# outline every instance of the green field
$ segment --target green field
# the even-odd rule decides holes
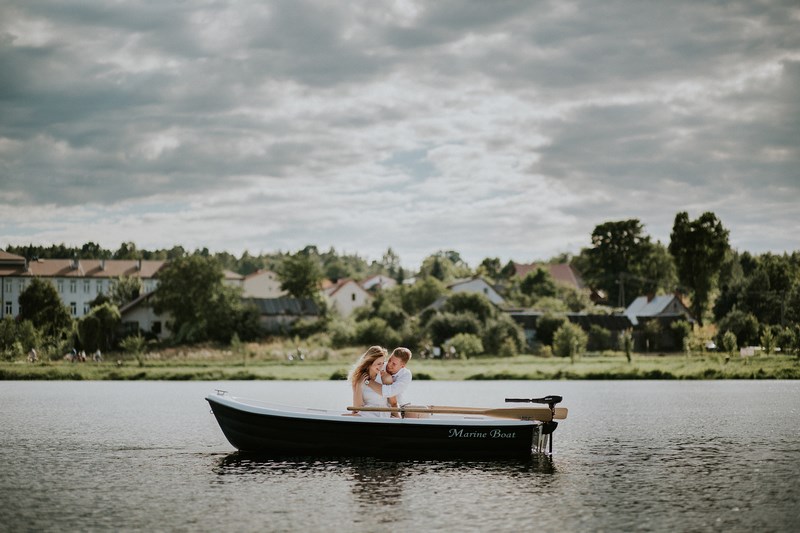
[[[729,358],[723,354],[701,354],[688,356],[684,354],[635,355],[630,364],[623,354],[586,354],[572,362],[568,359],[527,355],[511,357],[482,357],[448,360],[413,359],[409,366],[416,379],[448,380],[513,379],[548,380],[688,379],[800,379],[800,359],[794,356],[768,355]],[[243,355],[234,355],[229,350],[203,349],[179,349],[149,354],[140,362],[128,356],[109,354],[103,363],[55,361],[31,363],[22,361],[0,362],[0,380],[319,380],[344,379],[350,367],[360,353],[359,349],[337,350],[318,348],[304,349],[304,360],[288,360],[287,351],[249,348]]]

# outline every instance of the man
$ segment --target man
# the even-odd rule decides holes
[[[412,356],[410,349],[399,347],[394,349],[388,360],[385,368],[381,373],[381,382],[371,381],[368,386],[383,397],[388,398],[390,403],[393,407],[409,405],[404,400],[403,395],[410,384],[412,380],[412,372],[405,367]],[[410,417],[410,413],[405,416]]]

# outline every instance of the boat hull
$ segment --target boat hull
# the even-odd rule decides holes
[[[541,448],[541,424],[534,421],[504,420],[473,417],[434,419],[401,419],[353,417],[325,412],[318,414],[310,412],[299,413],[251,406],[228,397],[212,396],[206,397],[226,438],[238,450],[246,452],[323,456],[454,457],[494,458],[499,457],[529,456],[535,448]]]

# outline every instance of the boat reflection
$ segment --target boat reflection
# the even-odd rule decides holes
[[[384,495],[388,501],[402,488],[405,479],[410,475],[446,473],[454,471],[468,471],[514,477],[528,477],[532,475],[553,475],[558,473],[558,469],[551,455],[535,454],[523,459],[482,461],[478,460],[394,460],[382,458],[323,457],[313,458],[297,456],[266,455],[243,452],[232,452],[218,461],[213,472],[220,476],[251,476],[261,474],[281,475],[291,477],[306,477],[311,472],[344,475],[353,481],[353,492],[358,497],[363,494],[369,496],[369,501],[374,503],[377,496]]]

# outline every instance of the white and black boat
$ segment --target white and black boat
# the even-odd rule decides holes
[[[567,418],[567,409],[554,407],[562,398],[557,396],[534,399],[510,399],[505,401],[544,403],[547,407],[506,408],[486,409],[470,407],[410,407],[393,409],[399,413],[429,413],[428,418],[387,418],[347,416],[348,412],[282,406],[234,397],[223,390],[206,397],[227,440],[240,451],[247,452],[321,456],[457,457],[492,458],[529,456],[534,453],[552,453],[552,435],[558,424],[555,420]],[[390,408],[373,408],[373,410],[394,410]]]

